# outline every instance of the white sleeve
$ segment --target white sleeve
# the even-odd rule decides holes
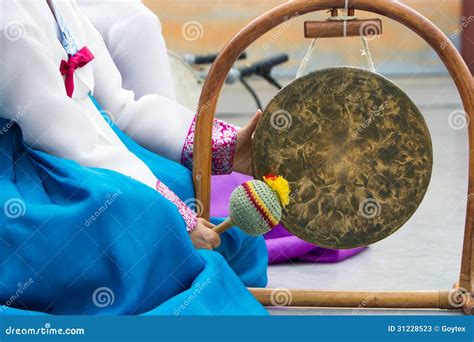
[[[185,140],[194,117],[194,112],[161,95],[151,94],[142,97],[138,100],[134,100],[134,92],[123,89],[121,76],[110,55],[99,33],[85,16],[79,13],[84,31],[87,37],[87,43],[95,58],[93,62],[95,86],[94,95],[104,109],[112,113],[117,125],[129,136],[146,148],[173,161],[180,162]],[[142,68],[148,68],[145,64]]]
[[[125,153],[123,148],[111,145],[99,145],[99,136],[93,124],[86,116],[82,107],[66,95],[64,81],[59,71],[59,65],[55,65],[45,49],[49,44],[43,33],[34,25],[25,25],[24,30],[25,34],[20,40],[7,40],[6,35],[0,34],[0,80],[2,87],[0,94],[0,102],[3,107],[0,114],[3,118],[16,121],[20,126],[25,142],[32,147],[62,158],[71,159],[84,166],[104,168],[116,171],[129,176],[155,188],[157,180],[148,168],[141,164],[137,157],[130,153]]]
[[[118,1],[102,1],[78,0],[78,5],[102,36],[109,52],[123,79],[123,88],[134,91],[136,99],[148,94],[159,94],[173,100],[176,98],[166,45],[163,37],[161,24],[157,16],[139,0]],[[147,51],[142,51],[145,46]]]

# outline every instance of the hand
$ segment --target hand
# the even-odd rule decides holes
[[[193,244],[196,249],[206,249],[211,250],[218,247],[221,243],[221,240],[218,234],[212,229],[214,226],[213,224],[201,218],[198,218],[198,222],[196,228],[190,232],[190,236]]]
[[[253,139],[253,134],[257,124],[260,119],[262,115],[261,110],[258,110],[255,115],[249,123],[244,127],[240,129],[237,133],[237,137],[233,163],[233,171],[248,175],[253,176],[252,164],[251,157],[251,151]]]

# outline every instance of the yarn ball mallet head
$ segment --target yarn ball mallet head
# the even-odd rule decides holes
[[[253,236],[259,236],[268,232],[278,225],[281,219],[283,209],[289,202],[289,184],[283,177],[272,175],[265,175],[262,180],[253,180],[245,182],[237,187],[231,194],[229,210],[230,214],[228,219],[214,228],[215,231],[220,234],[233,226],[237,226],[247,234]]]

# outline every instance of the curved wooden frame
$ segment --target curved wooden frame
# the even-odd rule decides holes
[[[280,24],[291,18],[313,12],[345,7],[346,0],[297,0],[285,3],[265,13],[246,26],[227,43],[212,66],[203,87],[200,99],[194,142],[193,180],[197,199],[203,204],[203,217],[209,218],[210,206],[212,124],[220,92],[228,73],[240,54],[252,43],[261,36]],[[468,68],[460,55],[447,36],[442,33],[432,22],[414,10],[395,0],[348,0],[350,9],[371,12],[390,18],[409,28],[422,38],[436,51],[451,75],[461,96],[465,111],[469,117],[470,122],[474,122],[474,83]],[[474,219],[474,202],[469,200],[469,194],[474,193],[474,158],[470,153],[469,158],[468,196],[460,276],[458,285],[471,293],[469,302],[464,308],[466,312],[473,313],[474,303],[474,287],[474,261],[472,245],[473,241]],[[390,307],[404,307],[407,303],[407,292],[400,292],[398,297],[391,294],[384,303]],[[469,151],[474,148],[474,125],[468,125]],[[262,300],[262,296],[272,289],[264,289],[254,293]],[[344,293],[350,297],[350,292]]]

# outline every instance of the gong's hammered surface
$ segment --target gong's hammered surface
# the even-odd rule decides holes
[[[384,238],[398,230],[413,214],[423,199],[430,180],[433,161],[431,140],[428,129],[421,113],[405,93],[392,82],[380,75],[357,68],[340,67],[317,71],[296,80],[281,90],[268,105],[256,129],[252,154],[254,174],[258,179],[268,173],[283,175],[289,182],[291,187],[291,200],[281,220],[290,232],[307,241],[323,247],[345,249],[368,245]]]

